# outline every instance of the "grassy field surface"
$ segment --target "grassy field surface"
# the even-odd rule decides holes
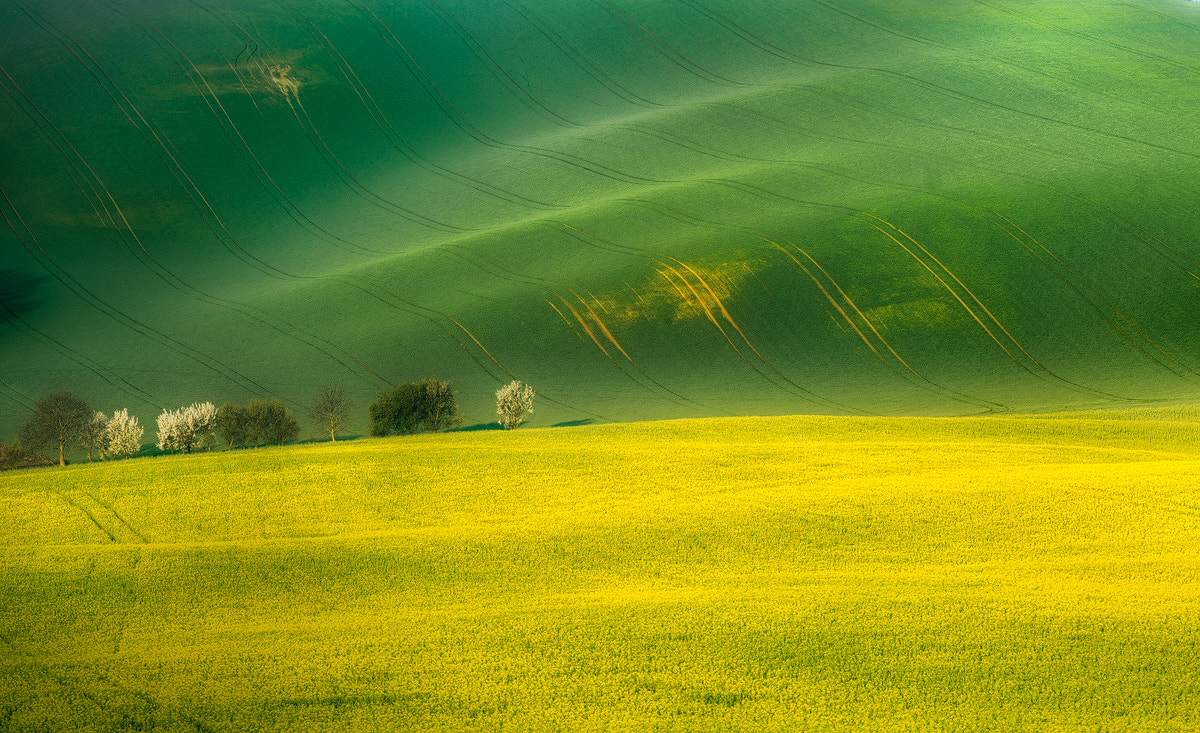
[[[1194,410],[1080,418],[729,418],[380,439],[23,471],[0,476],[0,730],[317,730],[1192,731],[1200,727],[1200,429]]]
[[[68,388],[108,413],[126,407],[147,426],[165,407],[275,396],[298,412],[325,383],[343,384],[360,416],[379,389],[431,376],[453,381],[469,417],[488,419],[495,390],[515,377],[542,394],[535,425],[756,414],[948,415],[1121,407],[1195,400],[1200,392],[1200,246],[1196,214],[1200,152],[1200,3],[1174,0],[399,0],[11,0],[0,7],[0,439],[9,443],[37,396]]]

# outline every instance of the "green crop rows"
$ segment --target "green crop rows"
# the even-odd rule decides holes
[[[147,425],[163,407],[276,395],[296,410],[323,384],[344,384],[360,412],[382,387],[432,376],[454,382],[468,418],[488,422],[494,389],[516,377],[543,395],[537,423],[770,413],[948,414],[1108,407],[1190,399],[1196,394],[1200,269],[1195,220],[1200,6],[1182,0],[985,2],[605,0],[571,3],[543,0],[197,2],[13,0],[0,13],[0,436],[12,434],[37,395],[69,388],[108,412],[126,406]]]

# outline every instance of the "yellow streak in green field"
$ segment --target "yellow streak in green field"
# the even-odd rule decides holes
[[[884,229],[873,223],[862,220],[899,246],[923,267],[927,271],[946,289],[971,317],[985,332],[1006,354],[1013,361],[1022,364],[992,332],[951,286],[924,261],[905,245]]]
[[[585,300],[573,291],[570,291],[576,298],[587,310],[590,316],[600,329],[605,338],[631,363],[635,363],[633,361],[613,336],[598,315]]]
[[[840,305],[831,295],[824,286],[811,272],[803,263],[779,244],[768,239],[762,238],[763,240],[774,246],[782,252],[798,266],[813,282],[834,308],[838,311],[859,337],[879,358],[884,359],[881,355]],[[798,251],[804,252],[797,247]],[[848,298],[846,302],[850,302]],[[809,257],[810,261],[813,258]],[[835,288],[837,283],[834,283]]]

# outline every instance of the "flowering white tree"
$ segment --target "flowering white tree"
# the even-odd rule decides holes
[[[195,446],[206,445],[208,450],[212,450],[217,422],[218,409],[210,402],[192,404],[185,412],[195,437]]]
[[[515,380],[496,392],[497,402],[497,413],[500,417],[499,423],[506,429],[510,430],[518,427],[527,415],[533,412],[533,402],[535,395],[533,388]]]
[[[186,424],[183,418],[183,408],[176,410],[164,410],[157,418],[157,434],[156,447],[160,450],[169,450],[173,452],[177,450],[185,451],[191,446],[192,436],[186,432]]]
[[[112,417],[108,419],[105,428],[105,436],[108,452],[112,455],[119,455],[127,457],[140,450],[142,437],[144,430],[139,424],[137,418],[129,416],[128,411],[124,409],[113,412]]]
[[[157,417],[158,431],[157,447],[161,450],[181,451],[188,454],[207,442],[210,451],[212,446],[213,434],[216,424],[217,409],[211,402],[194,403],[190,406],[173,411],[166,410]]]

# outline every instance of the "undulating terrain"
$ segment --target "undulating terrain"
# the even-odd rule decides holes
[[[1062,418],[731,418],[415,436],[113,462],[0,473],[0,730],[23,731],[701,731],[1194,731],[1200,728],[1200,423],[1193,408]]]
[[[577,0],[307,0],[272,2],[217,0],[7,0],[0,10],[0,438],[10,440],[37,395],[68,388],[107,412],[126,406],[148,426],[163,407],[275,395],[297,409],[324,383],[345,385],[359,414],[382,386],[433,376],[454,381],[470,424],[491,420],[493,390],[515,377],[540,390],[535,424],[734,414],[950,414],[1110,407],[1194,399],[1200,379],[1200,224],[1196,212],[1200,155],[1200,4],[1183,0]]]

